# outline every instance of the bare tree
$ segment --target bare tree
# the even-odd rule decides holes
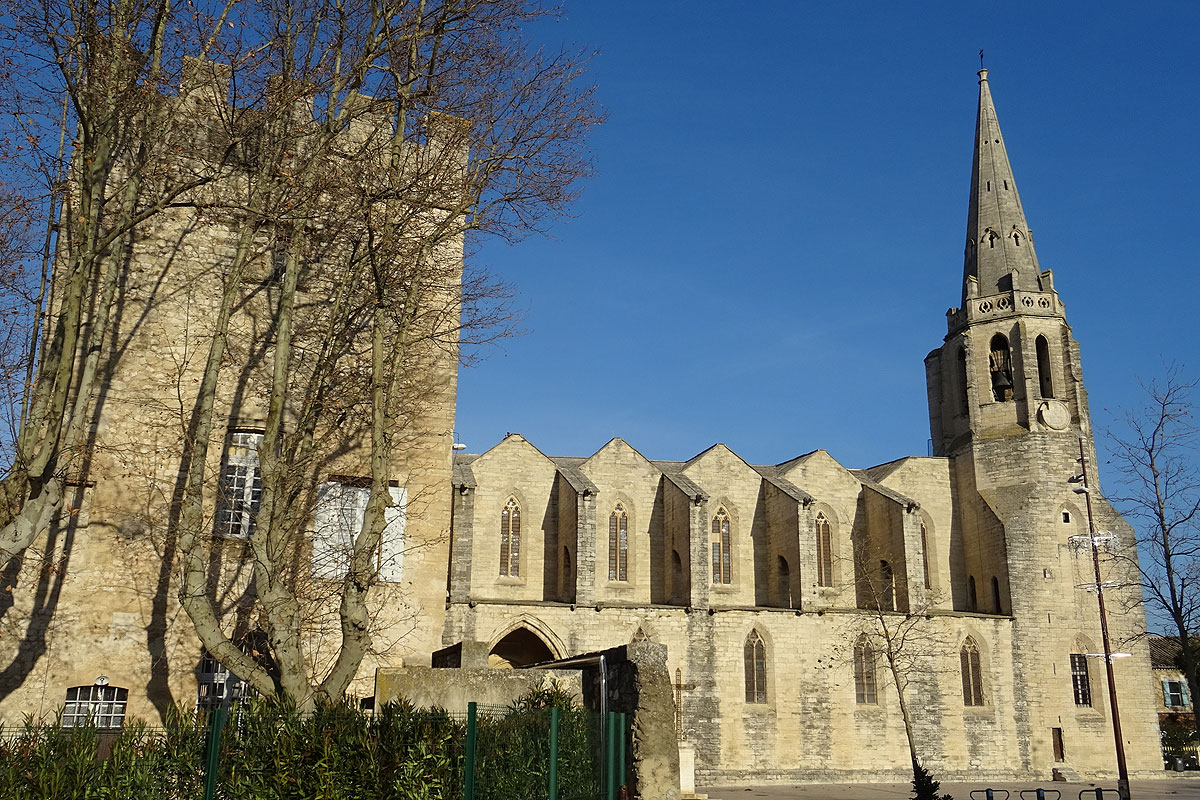
[[[1110,498],[1137,529],[1140,560],[1136,554],[1122,558],[1131,570],[1136,567],[1141,579],[1143,600],[1153,613],[1164,618],[1174,630],[1180,643],[1180,663],[1192,697],[1200,697],[1200,655],[1195,646],[1195,637],[1200,634],[1200,469],[1196,466],[1198,437],[1192,393],[1198,383],[1185,377],[1180,366],[1170,365],[1161,379],[1143,385],[1145,394],[1142,406],[1126,411],[1117,429],[1109,432],[1109,448],[1117,476],[1118,492]],[[1195,710],[1196,729],[1200,729],[1200,710]]]
[[[302,705],[343,694],[374,642],[370,594],[377,582],[397,460],[431,393],[429,363],[507,332],[506,291],[485,275],[462,271],[462,252],[487,234],[515,241],[564,211],[590,167],[583,137],[599,119],[590,87],[581,84],[585,55],[538,50],[522,37],[522,25],[546,12],[528,0],[288,0],[200,5],[45,0],[17,26],[29,50],[41,53],[68,104],[70,178],[61,195],[49,332],[36,345],[38,376],[5,486],[5,516],[0,518],[0,559],[23,553],[57,508],[72,465],[88,456],[82,431],[99,371],[119,355],[106,314],[140,241],[186,209],[192,226],[221,232],[233,255],[195,279],[212,303],[194,322],[198,338],[175,372],[180,477],[163,513],[171,553],[179,553],[179,597],[206,649],[260,692],[286,695]],[[244,651],[213,585],[217,442],[240,405],[262,409],[262,437],[256,448],[261,492],[242,530],[247,553],[237,601],[264,636],[265,658]],[[345,547],[340,577],[314,590],[299,567],[323,483],[349,463],[370,489],[362,523]],[[313,602],[332,607],[340,642],[327,663],[315,664],[305,644]]]
[[[920,763],[919,737],[915,730],[910,688],[922,681],[935,678],[942,672],[937,661],[944,651],[946,642],[932,612],[939,598],[927,589],[922,592],[909,590],[899,599],[891,562],[878,558],[880,554],[863,535],[853,542],[853,559],[859,610],[853,618],[845,640],[853,643],[851,653],[858,702],[875,702],[870,696],[879,691],[876,668],[880,661],[885,667],[883,683],[893,687],[904,728],[912,764],[914,783],[927,778]]]

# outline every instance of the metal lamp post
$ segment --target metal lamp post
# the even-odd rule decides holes
[[[1118,794],[1122,800],[1128,800],[1131,796],[1114,676],[1113,655],[1111,650],[1103,588],[1088,479],[1087,459],[1085,451],[1084,438],[1079,437],[1081,474],[1071,478],[1071,482],[1078,482],[1082,485],[1074,490],[1085,497],[1090,545],[1098,603],[1109,698],[1112,718],[1118,769]]]

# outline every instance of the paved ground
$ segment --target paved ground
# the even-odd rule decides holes
[[[898,800],[911,797],[911,784],[807,784],[766,786],[712,787],[697,789],[713,800],[825,800]],[[1131,780],[1131,800],[1200,800],[1200,776],[1149,780]],[[1087,791],[1082,800],[1094,800],[1096,787],[1104,788],[1103,800],[1116,800],[1115,780],[1084,784],[1043,782],[1039,785],[1046,790],[1046,800],[1079,800],[1081,791]],[[1001,788],[1009,792],[1008,800],[1036,800],[1036,783],[996,783],[990,785],[995,791],[995,800],[1006,800]],[[947,783],[942,783],[941,792],[950,794],[957,800],[972,800],[971,791],[986,789],[988,784]],[[973,800],[984,800],[985,795],[980,790]],[[1023,798],[1020,790],[1026,790]]]

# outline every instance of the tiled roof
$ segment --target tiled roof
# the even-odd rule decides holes
[[[1148,639],[1152,667],[1158,669],[1177,669],[1181,653],[1180,643],[1178,637],[1174,637],[1151,635]]]

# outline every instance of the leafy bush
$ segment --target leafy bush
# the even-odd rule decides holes
[[[294,800],[317,797],[333,800],[448,800],[463,796],[466,720],[441,710],[417,711],[407,701],[384,705],[374,717],[346,703],[320,705],[312,714],[302,715],[288,704],[258,699],[237,707],[223,730],[218,773],[218,796],[227,800]],[[193,800],[203,795],[208,718],[180,710],[170,713],[162,730],[131,723],[117,736],[87,726],[68,730],[27,720],[18,733],[0,737],[0,797],[106,800]],[[559,707],[559,787],[562,800],[598,796],[598,717],[576,706],[569,695],[555,691],[533,691],[499,715],[480,715],[476,748],[477,799],[545,796],[548,777],[550,708]]]

